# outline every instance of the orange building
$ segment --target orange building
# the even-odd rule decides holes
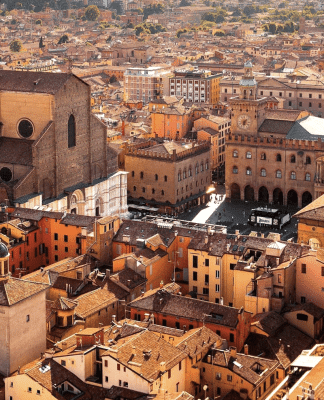
[[[167,287],[148,291],[140,297],[129,303],[130,318],[135,320],[142,321],[153,314],[154,318],[155,324],[174,328],[188,330],[204,326],[210,329],[218,335],[227,340],[228,345],[242,349],[250,331],[251,319],[252,314],[241,309],[226,306],[183,296],[174,293],[175,285],[168,285]]]
[[[12,275],[17,277],[31,272],[41,267],[52,264],[68,257],[75,257],[90,251],[93,257],[105,263],[112,259],[112,254],[111,243],[113,235],[118,229],[120,220],[116,217],[105,217],[101,218],[58,212],[52,212],[23,208],[16,208],[9,215],[10,221],[0,224],[0,238],[8,247],[10,254],[9,264]]]

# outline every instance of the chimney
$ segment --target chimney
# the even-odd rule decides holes
[[[261,233],[261,238],[264,238],[265,237],[264,233]]]
[[[249,354],[249,348],[248,344],[245,344],[244,347],[244,354],[247,355]]]
[[[228,243],[227,246],[227,253],[229,251],[230,247],[230,243]]]
[[[154,316],[153,312],[150,316],[150,321],[153,325],[154,323]]]
[[[279,257],[277,257],[276,260],[276,265],[278,266],[280,261]]]
[[[207,355],[207,363],[211,364],[211,355]]]
[[[220,304],[223,305],[223,301],[224,303],[223,298],[224,297],[221,297],[220,300]]]
[[[205,244],[208,244],[208,236],[205,236]]]
[[[116,315],[112,315],[112,322],[116,323]]]
[[[109,278],[110,276],[110,270],[108,269],[106,269],[106,277]]]
[[[148,321],[150,316],[150,314],[148,313],[144,313],[144,319]]]
[[[160,289],[162,289],[164,285],[164,283],[162,279],[160,282]]]
[[[136,347],[134,346],[132,346],[132,355],[135,356],[136,354]]]
[[[127,285],[129,288],[131,284],[131,280],[127,280]]]
[[[235,359],[237,358],[237,351],[236,347],[231,346],[229,349],[230,353],[230,356]]]
[[[166,371],[166,363],[165,362],[161,362],[160,365],[160,372],[163,373]]]
[[[238,236],[240,232],[238,231],[240,230],[235,230],[235,235],[237,235]]]
[[[290,264],[293,260],[293,256],[290,256]]]
[[[67,346],[67,342],[63,341],[65,342],[62,342],[62,351],[66,350]]]

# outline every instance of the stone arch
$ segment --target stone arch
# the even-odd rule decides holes
[[[258,200],[259,202],[263,202],[268,203],[269,201],[269,194],[268,190],[265,186],[261,186],[259,189],[258,196]]]
[[[73,114],[71,114],[68,121],[68,146],[69,148],[77,146],[76,145],[76,127],[75,118]]]
[[[287,193],[287,206],[296,207],[298,207],[298,195],[296,191],[292,189]]]
[[[244,190],[244,200],[247,201],[254,201],[254,188],[249,185],[247,185]]]
[[[279,188],[275,188],[273,192],[273,202],[274,204],[283,205],[284,201],[283,200],[283,193],[281,189]]]
[[[302,207],[304,207],[311,203],[312,201],[312,196],[310,192],[306,191],[302,194]]]
[[[231,199],[235,199],[240,200],[241,196],[240,195],[240,186],[238,184],[234,183],[231,186]]]
[[[101,216],[103,213],[103,201],[101,197],[100,197],[96,199],[95,208],[95,216]]]
[[[41,186],[41,190],[43,194],[43,199],[48,199],[53,197],[53,185],[50,179],[46,178],[42,180]]]
[[[73,192],[70,198],[70,212],[72,213],[85,215],[85,203],[84,196],[81,190],[78,189]]]

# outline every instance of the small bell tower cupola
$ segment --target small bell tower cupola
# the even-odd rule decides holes
[[[256,100],[257,98],[257,83],[253,75],[253,66],[250,60],[244,64],[244,75],[241,80],[239,84],[240,86],[240,98],[246,100]]]
[[[6,278],[7,278],[10,276],[9,264],[9,259],[10,255],[7,246],[2,242],[0,242],[0,280]]]

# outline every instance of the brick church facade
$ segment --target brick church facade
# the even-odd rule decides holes
[[[229,99],[232,115],[231,133],[227,134],[226,141],[226,194],[228,198],[298,207],[303,207],[324,193],[324,140],[324,120],[310,115],[308,111],[275,109],[269,109],[269,98],[258,96],[257,84],[253,76],[252,65],[249,61],[245,66],[245,74],[240,83],[240,95]]]
[[[106,126],[91,113],[90,104],[90,86],[73,74],[33,72],[1,71],[0,76],[0,202],[25,207],[42,207],[56,211],[66,211],[89,215],[101,215],[122,214],[127,212],[127,176],[125,172],[118,172],[116,153],[107,146]]]

